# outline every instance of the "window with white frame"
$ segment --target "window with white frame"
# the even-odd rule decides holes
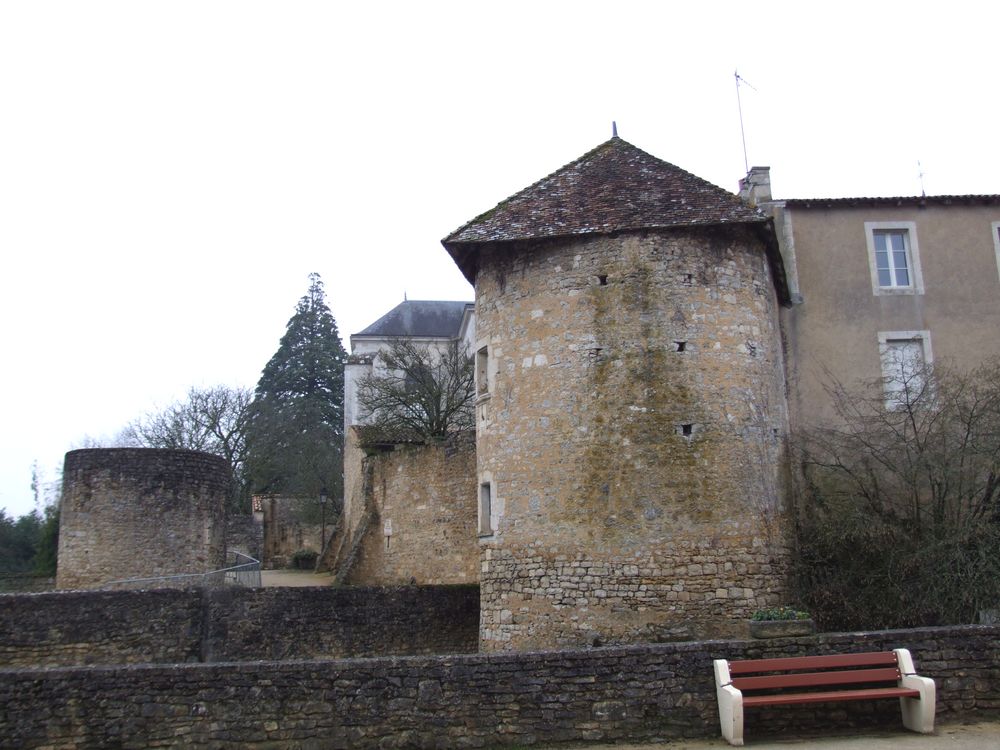
[[[895,409],[914,402],[923,393],[926,382],[926,369],[932,362],[929,331],[900,331],[882,332],[878,334],[881,365],[887,408]]]
[[[876,295],[891,294],[905,294],[924,293],[915,226],[915,222],[865,222],[865,228],[873,290]]]
[[[1000,221],[993,221],[991,226],[997,264],[998,274],[1000,274]]]

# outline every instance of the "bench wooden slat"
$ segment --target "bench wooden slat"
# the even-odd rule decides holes
[[[919,691],[905,688],[873,688],[858,690],[817,692],[771,695],[743,696],[743,703],[744,707],[796,704],[820,702],[849,701],[867,699],[871,700],[903,697],[916,698],[921,697]]]
[[[900,676],[898,668],[894,667],[806,673],[796,673],[751,677],[739,677],[732,680],[733,686],[741,691],[830,685],[841,685],[883,682],[896,682]]]
[[[872,652],[804,657],[795,657],[734,661],[729,662],[730,675],[738,675],[774,671],[803,670],[871,666],[887,666],[896,664],[896,655],[891,652]]]

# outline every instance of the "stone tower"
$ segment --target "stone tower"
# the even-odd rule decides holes
[[[781,523],[781,469],[787,424],[777,307],[788,300],[783,270],[770,220],[732,195],[615,137],[455,231],[442,242],[476,291],[477,433],[481,575],[481,647],[487,651],[735,634],[753,610],[781,599],[786,556]]]
[[[65,455],[60,520],[57,577],[57,588],[96,588],[112,580],[207,572],[223,568],[225,555],[225,505],[230,485],[230,468],[224,458],[197,451],[136,448],[74,450]],[[153,582],[146,587],[188,586],[192,580]]]

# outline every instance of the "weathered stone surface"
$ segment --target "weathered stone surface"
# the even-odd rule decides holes
[[[230,469],[224,458],[194,451],[128,448],[75,450],[66,454],[63,475],[57,577],[57,589],[94,588],[113,580],[170,575],[181,573],[202,573],[223,568],[225,553],[225,506],[230,486]],[[174,583],[165,580],[159,586],[190,585],[182,580]]]
[[[204,611],[202,591],[166,589],[147,591],[80,591],[0,596],[0,666],[13,667],[132,663],[183,662],[198,660]]]
[[[750,621],[750,635],[754,638],[764,638],[793,637],[809,635],[815,632],[815,623],[810,619],[802,620],[778,620]]]
[[[226,549],[228,553],[236,551],[262,561],[263,557],[263,540],[264,532],[262,519],[259,515],[249,514],[240,515],[232,514],[227,514],[226,521]]]
[[[410,587],[389,588],[289,588],[255,589],[236,588],[138,591],[87,591],[38,594],[0,595],[0,667],[63,666],[96,664],[157,663],[303,658],[340,658],[375,654],[386,655],[473,652],[478,646],[478,590],[476,586]]]
[[[782,531],[781,471],[787,426],[776,296],[764,245],[749,227],[729,226],[634,232],[546,242],[493,244],[479,248],[476,281],[477,349],[489,348],[489,391],[477,404],[478,482],[491,484],[492,535],[481,538],[482,648],[487,651],[741,634],[752,611],[781,601],[788,555]]]
[[[968,626],[868,633],[833,634],[764,641],[713,641],[550,652],[340,660],[0,670],[0,748],[184,747],[423,748],[458,748],[590,740],[650,740],[654,738],[709,737],[719,735],[712,658],[739,659],[911,648],[919,672],[938,683],[938,719],[973,719],[1000,713],[1000,626]],[[844,704],[832,713],[828,707],[805,706],[747,712],[746,729],[754,738],[875,726],[902,728],[897,700]]]
[[[364,459],[373,475],[363,489],[372,495],[368,501],[376,514],[369,526],[358,558],[344,580],[356,585],[439,584],[475,583],[478,579],[478,552],[476,536],[476,458],[473,434],[453,435],[448,441],[396,446],[395,450],[381,451]],[[348,444],[351,449],[360,451],[356,444]]]

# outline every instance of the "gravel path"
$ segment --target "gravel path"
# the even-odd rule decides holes
[[[327,586],[332,585],[333,577],[330,573],[319,574],[306,570],[284,569],[280,570],[261,570],[262,587],[304,587]]]
[[[747,748],[761,750],[787,750],[791,748],[818,748],[822,750],[1000,750],[1000,722],[985,722],[973,724],[946,724],[938,726],[933,736],[911,733],[901,729],[899,733],[885,733],[819,738],[803,738],[755,741],[751,736],[745,738]],[[564,744],[548,747],[552,750],[664,750],[706,750],[710,748],[730,748],[728,744],[721,738],[710,740],[680,740],[643,744]]]

